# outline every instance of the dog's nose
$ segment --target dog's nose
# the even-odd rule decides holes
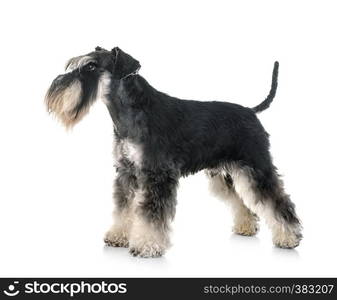
[[[60,81],[64,78],[64,75],[58,75],[54,80],[55,84],[56,83]]]
[[[64,78],[64,75],[59,75],[53,80],[52,85],[53,87],[58,86]]]

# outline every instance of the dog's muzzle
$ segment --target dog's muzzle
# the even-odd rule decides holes
[[[53,81],[46,95],[45,100],[48,112],[52,113],[67,127],[71,127],[79,116],[77,108],[81,102],[82,96],[82,88],[80,80],[77,78],[75,78],[68,73],[57,76]]]

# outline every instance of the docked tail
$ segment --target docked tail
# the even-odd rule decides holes
[[[254,112],[258,113],[268,108],[273,100],[275,96],[277,88],[278,82],[278,72],[279,64],[277,61],[274,63],[274,67],[272,77],[272,81],[271,88],[269,94],[263,102],[256,106],[252,108],[254,111]]]

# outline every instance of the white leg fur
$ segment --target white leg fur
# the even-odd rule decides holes
[[[231,171],[231,175],[233,179],[235,189],[238,194],[249,209],[260,217],[263,217],[270,228],[272,232],[273,237],[273,241],[276,246],[283,248],[293,248],[298,246],[299,242],[298,233],[299,229],[298,226],[292,226],[280,220],[275,216],[275,212],[269,201],[261,201],[261,199],[258,199],[253,187],[254,183],[250,177],[248,171],[243,169],[237,168],[233,168]]]
[[[121,210],[116,209],[113,217],[114,223],[110,229],[106,234],[104,239],[105,243],[110,246],[121,247],[129,247],[129,237],[132,224],[135,218],[135,191],[130,186],[126,196],[128,199],[128,205]],[[114,147],[114,156],[116,160],[116,166],[120,165],[119,164],[118,160],[123,158],[127,158],[132,161],[137,165],[141,162],[133,160],[136,158],[141,157],[141,151],[133,144],[127,141],[123,141]],[[99,95],[104,95],[104,92]],[[135,151],[138,149],[139,153]]]
[[[169,242],[168,232],[162,228],[159,228],[153,224],[149,223],[141,214],[140,210],[138,206],[144,200],[142,191],[138,190],[136,193],[133,205],[134,206],[133,211],[134,211],[133,218],[134,218],[131,229],[130,234],[129,243],[130,253],[135,256],[145,257],[143,258],[163,256],[170,243]]]
[[[115,212],[114,215],[114,223],[110,229],[106,234],[104,240],[107,245],[115,247],[128,247],[129,243],[129,236],[132,223],[133,219],[133,213],[131,208],[130,207],[126,207],[120,212]]]
[[[249,209],[245,206],[241,198],[233,191],[229,190],[223,176],[224,176],[224,172],[214,176],[208,175],[210,182],[210,189],[212,193],[216,196],[220,197],[228,203],[231,207],[232,212],[234,221],[233,232],[241,235],[250,236],[257,234],[258,228],[257,217],[253,215]]]

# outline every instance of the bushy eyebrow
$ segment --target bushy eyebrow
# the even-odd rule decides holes
[[[68,61],[65,66],[65,71],[70,70],[74,70],[78,68],[81,69],[81,68],[89,63],[98,63],[90,56],[85,55],[83,56],[74,57],[69,60]]]

